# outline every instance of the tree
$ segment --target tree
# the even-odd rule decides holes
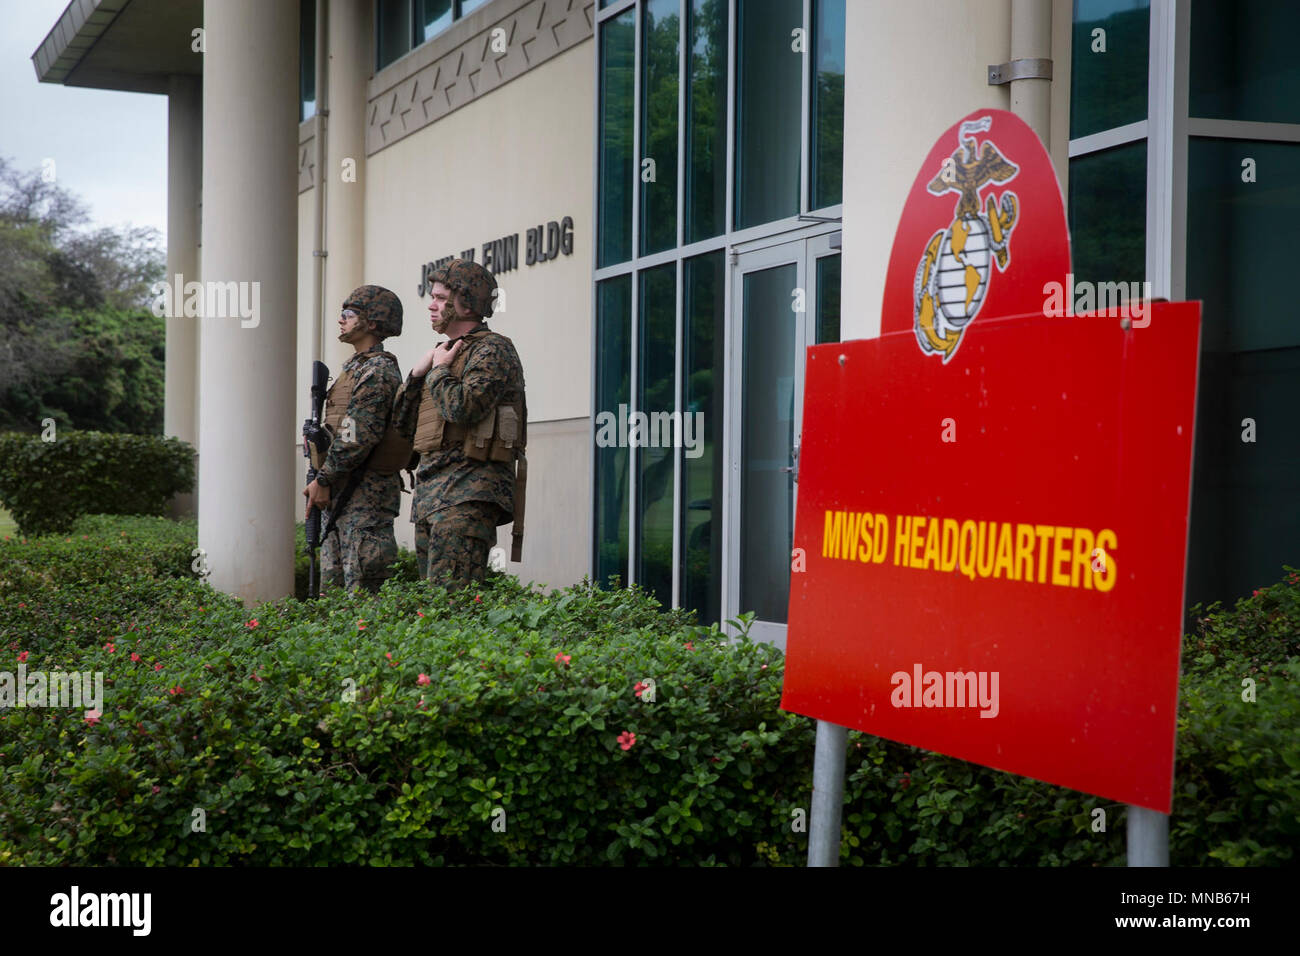
[[[156,229],[137,227],[79,230],[89,219],[84,203],[61,186],[44,181],[39,172],[24,173],[0,156],[0,428],[37,431],[46,417],[87,430],[161,432],[165,322],[149,311],[150,289],[165,274],[165,259]]]

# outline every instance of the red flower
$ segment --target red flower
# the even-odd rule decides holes
[[[174,696],[184,693],[183,688],[178,685],[170,689],[169,693]]]
[[[139,654],[134,651],[130,656],[130,660],[133,662],[139,662],[141,658]]]
[[[636,734],[626,731],[618,736],[617,740],[622,750],[627,751],[636,743]]]
[[[259,626],[259,622],[255,619],[253,619],[246,623],[246,628],[250,629]]]
[[[391,652],[385,652],[385,657],[390,660],[392,659],[392,655]]]
[[[153,785],[151,789],[152,794],[156,795],[160,792],[161,788],[157,785]]]
[[[686,642],[684,645],[685,649],[692,651],[694,650],[693,642]]]
[[[1252,597],[1258,597],[1260,593],[1260,591],[1255,589],[1252,593]]]
[[[420,618],[424,617],[423,613],[419,611],[417,611],[417,616],[422,617]]]
[[[544,692],[545,689],[543,685],[538,685],[537,692]]]
[[[422,685],[427,685],[431,682],[429,677],[425,673],[420,673],[417,678],[417,685],[424,686]]]
[[[358,620],[357,625],[358,629],[365,629],[366,625],[364,620]]]
[[[255,682],[262,682],[263,678],[254,671],[254,672],[248,676]]]
[[[19,653],[18,658],[19,663],[24,662],[28,659],[29,655],[29,651],[23,651]]]
[[[648,689],[649,686],[640,681],[638,681],[634,686],[634,694],[639,697],[641,696],[644,690]]]
[[[419,702],[417,704],[417,708],[421,708],[421,709],[425,707],[425,702],[423,698],[421,698]]]
[[[164,666],[160,663],[156,663],[154,666],[154,670],[156,671],[160,671],[163,667]]]
[[[482,599],[482,595],[477,595],[474,599],[475,603],[481,603]]]
[[[20,603],[16,606],[18,606],[18,608],[25,608],[26,604],[24,603]]]
[[[98,722],[102,716],[102,714],[98,709],[93,709],[86,712],[85,717],[85,721],[88,725],[93,726]]]
[[[103,646],[109,653],[115,653],[115,645],[111,642],[110,642]]]
[[[570,663],[571,657],[570,655],[566,655],[562,653],[557,653],[555,656],[555,662],[559,663],[563,663],[564,666],[568,667]]]

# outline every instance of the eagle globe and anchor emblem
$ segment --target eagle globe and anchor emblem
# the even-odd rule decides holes
[[[959,194],[953,221],[946,229],[936,232],[927,245],[916,272],[914,288],[914,327],[921,350],[926,354],[939,354],[945,364],[953,357],[970,322],[975,318],[984,300],[990,278],[990,261],[996,261],[999,273],[1005,271],[1010,261],[1008,243],[1020,209],[1016,193],[1004,190],[999,200],[990,194],[982,212],[980,191],[990,183],[1004,183],[1014,178],[1020,169],[1007,160],[987,136],[980,145],[972,134],[989,131],[993,118],[988,116],[959,125],[959,148],[943,162],[939,173],[926,188],[937,196],[951,191]]]

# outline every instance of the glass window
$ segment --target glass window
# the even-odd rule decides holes
[[[813,7],[813,62],[811,118],[811,191],[810,208],[815,209],[840,203],[842,198],[843,137],[845,65],[845,0],[815,0]]]
[[[1236,0],[1197,0],[1191,6],[1191,48],[1189,79],[1189,114],[1194,117],[1263,122],[1300,123],[1300,58],[1296,54],[1296,40],[1300,33],[1300,6],[1293,0],[1253,0],[1248,5]]]
[[[1072,139],[1147,119],[1148,110],[1149,0],[1075,0],[1072,45],[1070,135]]]
[[[460,15],[464,16],[483,6],[489,0],[460,0]]]
[[[635,9],[629,10],[601,24],[599,169],[598,240],[598,265],[603,266],[627,260],[632,256],[631,231],[634,166],[633,146],[634,92]]]
[[[729,10],[727,0],[690,0],[688,30],[690,53],[687,74],[686,107],[686,127],[685,242],[689,243],[713,237],[725,230],[727,101],[727,55]]]
[[[678,0],[647,0],[644,6],[641,92],[642,102],[641,160],[638,179],[641,191],[640,231],[642,255],[674,247],[677,241],[676,229],[680,17]]]
[[[672,606],[674,463],[673,449],[680,440],[673,427],[675,404],[674,362],[675,350],[675,262],[640,272],[639,300],[638,393],[636,413],[630,420],[628,444],[633,444],[632,431],[638,432],[637,445],[639,538],[637,553],[637,581],[665,606]]]
[[[452,0],[416,0],[416,27],[421,42],[426,42],[445,29],[452,23],[453,17]]]
[[[1202,350],[1239,351],[1300,346],[1300,330],[1288,280],[1296,263],[1291,241],[1300,212],[1300,144],[1193,138],[1189,140],[1186,271],[1186,298],[1203,301]]]
[[[1146,276],[1146,185],[1147,145],[1144,140],[1071,159],[1069,169],[1069,204],[1072,268],[1077,281],[1104,282],[1141,282]]]
[[[720,437],[723,425],[725,356],[724,255],[722,249],[684,261],[683,424],[682,472],[683,476],[681,605],[696,610],[701,624],[718,623],[721,611],[722,485],[724,462]]]
[[[1300,418],[1293,413],[1300,401],[1300,347],[1239,352],[1202,352],[1199,370],[1186,603],[1231,602],[1281,578],[1283,565],[1300,566],[1300,510],[1294,505],[1300,495]],[[1243,441],[1243,419],[1254,421],[1256,441]],[[1206,303],[1205,319],[1210,317],[1210,305]]]
[[[377,53],[376,69],[382,69],[410,51],[412,40],[412,0],[378,0],[376,31]]]
[[[631,355],[630,351],[631,275],[624,275],[597,284],[596,351],[596,397],[595,500],[596,583],[604,587],[612,574],[626,583],[628,560],[629,451],[619,432],[619,417],[625,418],[630,398]]]
[[[316,0],[300,0],[300,123],[315,115],[316,100],[315,83],[316,62],[315,57],[316,33]]]
[[[840,342],[841,254],[821,256],[816,261],[816,344]]]
[[[796,48],[794,32],[803,28],[802,0],[737,0],[738,18],[736,144],[736,171],[735,226],[739,229],[799,214],[802,64],[802,55]]]

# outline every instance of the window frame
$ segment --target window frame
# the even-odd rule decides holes
[[[721,250],[724,255],[723,307],[729,338],[733,315],[731,268],[737,247],[799,238],[810,228],[842,221],[843,202],[812,208],[810,161],[813,123],[812,84],[813,0],[802,0],[804,44],[801,68],[799,211],[794,215],[741,229],[735,228],[737,75],[736,70],[738,0],[727,0],[725,196],[722,230],[712,237],[685,244],[687,158],[686,151],[686,94],[690,65],[688,0],[679,0],[676,246],[646,255],[641,254],[641,221],[642,97],[644,0],[617,0],[594,11],[593,71],[596,84],[593,111],[593,209],[600,210],[602,64],[602,24],[634,9],[633,113],[633,172],[636,179],[632,192],[631,253],[627,260],[604,266],[599,265],[600,238],[593,242],[591,314],[596,316],[598,283],[624,275],[631,275],[631,362],[629,414],[639,409],[640,272],[675,262],[675,316],[674,397],[676,413],[683,413],[685,260]],[[640,449],[629,449],[628,522],[629,542],[625,584],[639,583],[636,573],[641,545],[641,524],[638,513]],[[672,607],[680,607],[684,543],[681,538],[684,480],[680,454],[674,455]],[[592,371],[590,448],[594,450],[599,397],[595,385],[600,357],[594,335],[590,357]],[[594,522],[589,547],[590,572],[595,575],[600,547]],[[591,455],[590,488],[596,488],[596,455]],[[724,555],[722,577],[713,586],[725,589],[726,560]],[[724,499],[730,476],[724,472]],[[732,412],[724,406],[723,419]]]

